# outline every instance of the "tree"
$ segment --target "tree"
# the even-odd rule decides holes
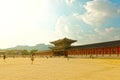
[[[38,51],[39,50],[34,49],[30,51],[30,53],[31,55]]]
[[[26,50],[22,50],[22,55],[29,55],[30,53]]]

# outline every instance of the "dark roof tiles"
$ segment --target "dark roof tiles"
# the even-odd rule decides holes
[[[86,49],[90,48],[88,49],[93,48],[98,48],[107,47],[111,47],[120,46],[120,40],[116,40],[118,41],[112,41],[99,43],[92,44],[82,45],[77,46],[73,46],[70,48],[68,49]]]

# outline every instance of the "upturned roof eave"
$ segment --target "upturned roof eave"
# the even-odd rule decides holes
[[[56,44],[60,44],[64,42],[65,44],[66,42],[71,43],[76,42],[78,40],[73,40],[67,38],[61,39],[60,39],[49,43]]]

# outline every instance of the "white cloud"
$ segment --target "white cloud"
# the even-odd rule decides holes
[[[71,15],[78,19],[82,18],[81,17],[78,13],[74,13]]]
[[[72,17],[61,17],[57,20],[56,27],[56,33],[61,36],[66,36],[70,35],[68,36],[79,34],[79,32],[82,32],[81,27],[79,25],[75,24],[71,24],[72,22],[71,21]]]
[[[110,33],[114,31],[116,29],[113,27],[109,27],[111,28],[105,28],[105,31],[108,33]]]
[[[93,30],[100,35],[105,35],[109,36],[109,34],[113,34],[117,32],[118,32],[119,28],[109,27],[107,28],[102,28],[104,29],[96,28]],[[117,29],[118,29],[118,30],[117,31]]]
[[[107,19],[116,17],[119,13],[119,8],[112,3],[108,0],[95,0],[87,2],[86,6],[85,4],[84,7],[86,9],[86,13],[81,16],[83,21],[88,24],[94,26],[99,26],[107,20]]]
[[[110,27],[108,28],[103,28],[105,29],[101,28],[97,28],[96,27],[95,32],[88,34],[86,34],[83,36],[84,40],[80,40],[84,43],[82,44],[85,44],[95,43],[98,42],[96,43],[101,42],[105,42],[109,41],[120,40],[120,34],[119,36],[120,32],[119,33],[120,29],[120,28]]]
[[[120,39],[120,34],[119,36],[120,32],[119,33],[120,29],[120,28],[111,27],[103,28],[95,28],[95,29],[93,28],[90,30],[94,29],[94,32],[85,32],[80,25],[76,24],[73,24],[72,21],[75,17],[74,18],[70,16],[67,17],[63,16],[65,17],[60,17],[57,21],[56,25],[56,29],[55,29],[57,34],[59,37],[60,38],[66,37],[77,40],[77,43],[74,43],[78,45],[79,44],[88,44],[98,42],[110,41],[113,40]]]
[[[102,41],[106,41],[113,40],[120,39],[120,35],[118,34],[120,34],[119,30],[120,32],[120,28],[110,27],[102,29],[99,28],[96,28],[95,30],[95,34],[99,36],[95,36],[97,37],[101,37],[100,41],[101,40]]]
[[[118,13],[120,14],[120,9],[118,9]]]
[[[65,0],[66,4],[70,6],[71,5],[72,5],[75,0]]]
[[[70,16],[68,17],[64,17],[66,16],[62,17],[64,16],[60,17],[57,21],[55,29],[57,35],[62,38],[65,37],[71,38],[74,39],[78,39],[76,40],[81,39],[82,39],[83,30],[81,29],[80,25],[73,23],[72,21],[74,18]]]

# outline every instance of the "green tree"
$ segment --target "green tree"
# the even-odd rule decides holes
[[[34,49],[30,51],[30,54],[33,54],[39,50]]]
[[[22,55],[29,55],[30,53],[26,50],[22,50]]]

